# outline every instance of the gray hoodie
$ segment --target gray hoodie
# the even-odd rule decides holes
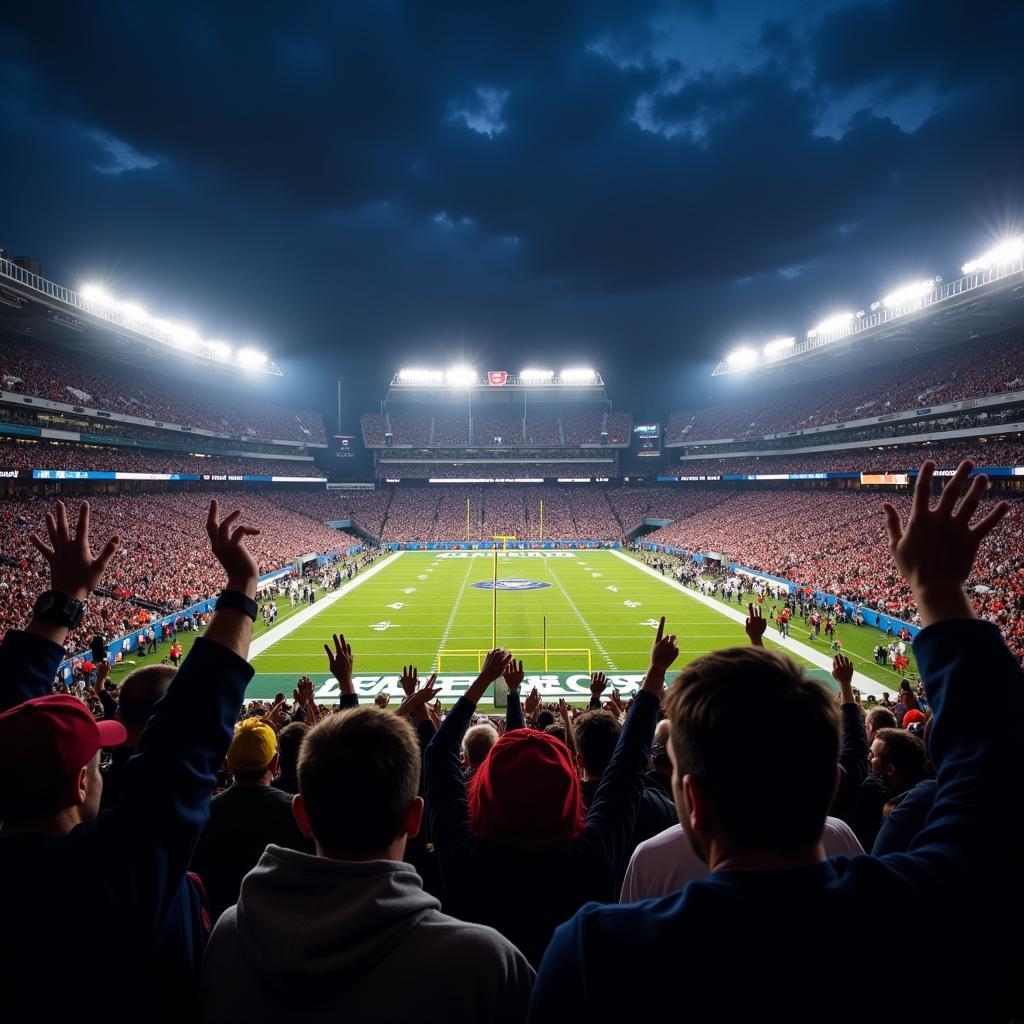
[[[439,901],[423,891],[419,874],[407,863],[390,861],[338,862],[271,845],[242,882],[238,906],[227,909],[217,922],[204,959],[202,985],[204,1020],[218,1024],[238,1019],[249,1024],[337,1020],[352,1024],[495,1022],[518,1022],[525,1018],[534,973],[524,956],[494,929],[457,920],[441,913]]]

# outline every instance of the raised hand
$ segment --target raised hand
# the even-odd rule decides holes
[[[963,588],[982,541],[1006,515],[1010,505],[1003,500],[973,526],[969,522],[977,509],[988,485],[988,479],[983,475],[976,476],[959,506],[955,509],[957,498],[974,467],[973,461],[965,460],[945,487],[934,509],[930,505],[930,492],[936,464],[929,459],[922,466],[917,479],[910,517],[905,526],[893,505],[887,502],[883,505],[891,550],[901,573],[913,592],[924,626],[948,618],[971,618],[974,614]]]
[[[650,663],[651,668],[665,673],[678,656],[679,652],[675,634],[665,635],[665,617],[661,616],[655,640],[651,650]]]
[[[762,614],[761,608],[751,602],[748,606],[748,616],[745,622],[745,629],[752,646],[763,647],[763,636],[767,627],[767,621]]]
[[[303,676],[298,682],[297,686],[293,692],[293,697],[296,702],[301,705],[305,705],[314,699],[314,685],[312,680],[308,677]]]
[[[590,691],[593,697],[599,698],[604,691],[607,685],[607,679],[604,673],[600,672],[595,672],[591,674]]]
[[[71,537],[66,506],[62,501],[56,501],[54,513],[46,513],[45,520],[49,544],[34,532],[29,535],[29,540],[49,564],[52,589],[66,594],[82,602],[99,582],[121,539],[119,535],[112,536],[97,556],[93,556],[89,542],[90,507],[88,502],[81,503],[75,536]]]
[[[441,689],[434,687],[437,679],[437,674],[433,673],[424,685],[407,696],[397,710],[399,716],[414,718],[427,714],[427,705],[436,698]]]
[[[251,598],[255,597],[258,577],[258,568],[253,557],[244,544],[245,537],[260,535],[261,529],[239,523],[243,510],[237,509],[227,514],[222,521],[219,517],[219,503],[215,498],[210,505],[206,526],[212,552],[224,569],[227,576],[227,588],[245,593]]]
[[[375,695],[374,702],[377,707],[383,709],[389,706],[391,698],[389,693],[383,691]]]
[[[418,687],[418,669],[413,665],[403,667],[403,671],[400,680],[400,684],[405,695],[407,697],[415,693]]]
[[[841,654],[835,656],[831,672],[833,677],[841,687],[851,685],[854,673],[854,667],[851,659]]]
[[[495,648],[486,655],[483,665],[479,674],[479,679],[489,685],[505,674],[512,656],[508,650],[501,648]]]
[[[535,718],[540,709],[541,703],[541,697],[537,688],[534,687],[526,699],[523,706],[524,715],[527,719],[531,719]]]
[[[615,709],[616,713],[620,718],[625,712],[626,708],[617,689],[611,690],[610,702]]]
[[[353,667],[354,659],[352,653],[351,646],[346,642],[343,634],[339,635],[333,635],[334,652],[325,643],[324,648],[328,658],[330,671],[334,677],[339,683],[341,692],[347,694],[354,693],[353,676]]]
[[[519,692],[520,687],[524,678],[523,662],[511,659],[503,674],[504,679],[510,693],[513,692]]]

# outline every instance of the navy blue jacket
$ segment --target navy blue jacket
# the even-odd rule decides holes
[[[64,835],[0,834],[0,876],[5,882],[0,933],[0,959],[6,980],[5,1005],[32,1006],[49,1019],[70,1019],[91,1004],[103,1021],[182,1020],[191,1016],[205,937],[198,894],[185,876],[194,847],[208,817],[215,776],[225,757],[252,668],[226,647],[201,638],[196,641],[164,697],[157,703],[136,750],[121,772],[121,796],[117,806]],[[0,710],[51,692],[64,649],[32,634],[11,631],[0,646]]]
[[[735,1020],[836,1021],[931,1020],[984,1021],[1009,1019],[1019,979],[1019,862],[1019,802],[1021,771],[1016,749],[1024,676],[993,624],[972,620],[949,620],[924,629],[913,644],[935,716],[930,739],[932,761],[937,770],[937,794],[926,824],[906,852],[881,856],[837,857],[809,867],[773,872],[720,871],[672,896],[631,905],[585,907],[556,932],[538,973],[529,1019],[533,1022],[656,1020]],[[865,980],[864,972],[891,971],[897,932],[910,968],[880,987]],[[984,701],[976,687],[985,683]]]

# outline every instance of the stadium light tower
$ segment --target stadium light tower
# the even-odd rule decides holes
[[[748,346],[743,346],[732,351],[727,358],[729,365],[737,369],[747,368],[754,365],[758,360],[758,355],[755,349]]]
[[[561,380],[567,383],[581,384],[594,382],[595,376],[595,372],[592,368],[586,367],[571,367],[561,371]]]
[[[530,368],[521,371],[520,376],[523,381],[527,381],[533,383],[543,383],[552,380],[554,376],[554,372],[550,370]]]
[[[886,307],[900,306],[931,294],[935,289],[935,279],[926,279],[901,286],[883,297],[882,304]]]
[[[990,249],[979,257],[966,263],[962,267],[963,274],[967,275],[993,267],[1012,262],[1024,256],[1024,235],[1005,240]]]
[[[453,388],[467,388],[472,386],[476,382],[477,376],[474,369],[465,364],[461,364],[453,367],[448,370],[446,376],[446,383]]]
[[[779,337],[765,344],[763,351],[765,357],[770,358],[776,358],[782,355],[795,344],[795,337]]]
[[[855,316],[854,312],[842,312],[831,315],[816,325],[812,332],[808,332],[808,337],[814,337],[821,334],[829,334],[840,330],[846,327],[854,320]]]
[[[250,347],[238,349],[236,357],[238,364],[244,368],[251,369],[255,369],[264,365],[267,361],[267,356],[263,353]]]

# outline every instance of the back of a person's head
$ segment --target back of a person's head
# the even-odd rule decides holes
[[[582,794],[578,775],[567,745],[544,731],[533,729],[516,729],[501,736],[470,781],[468,793],[471,829],[480,837],[494,843],[536,847],[554,845],[575,839],[584,825]]]
[[[298,772],[299,789],[314,836],[326,853],[336,856],[361,856],[385,850],[401,834],[403,822],[418,792],[420,776],[420,750],[414,730],[407,718],[367,705],[326,718],[307,732],[300,750]]]
[[[280,731],[277,738],[280,770],[281,775],[290,778],[296,776],[300,749],[309,727],[304,722],[292,722]]]
[[[545,730],[548,726],[556,723],[556,718],[554,713],[549,709],[543,709],[538,712],[536,723],[537,729],[541,730]]]
[[[928,762],[925,745],[922,738],[900,728],[883,728],[874,733],[874,740],[883,742],[883,755],[886,762],[893,767],[901,780],[909,785],[914,785],[927,776]]]
[[[719,827],[734,844],[748,850],[789,849],[820,839],[835,788],[839,746],[839,717],[834,699],[824,686],[806,677],[802,669],[782,653],[752,646],[714,652],[693,661],[683,669],[666,694],[666,710],[672,724],[671,742],[679,780],[691,774],[711,800]]]
[[[118,703],[118,718],[131,734],[141,731],[145,726],[157,702],[165,695],[176,672],[174,667],[156,664],[135,669],[126,676],[121,685]]]
[[[566,742],[566,734],[564,725],[560,723],[555,723],[547,726],[543,731],[547,734],[552,736],[564,743]]]
[[[618,719],[609,712],[601,710],[586,711],[576,719],[573,725],[577,748],[584,767],[591,776],[600,777],[605,771],[614,751],[621,728]]]
[[[876,707],[869,711],[865,717],[865,725],[868,730],[876,735],[879,730],[889,728],[896,728],[897,722],[894,714],[886,708]]]
[[[464,735],[462,746],[467,766],[471,769],[477,769],[498,739],[498,731],[488,723],[480,723],[469,728]]]

